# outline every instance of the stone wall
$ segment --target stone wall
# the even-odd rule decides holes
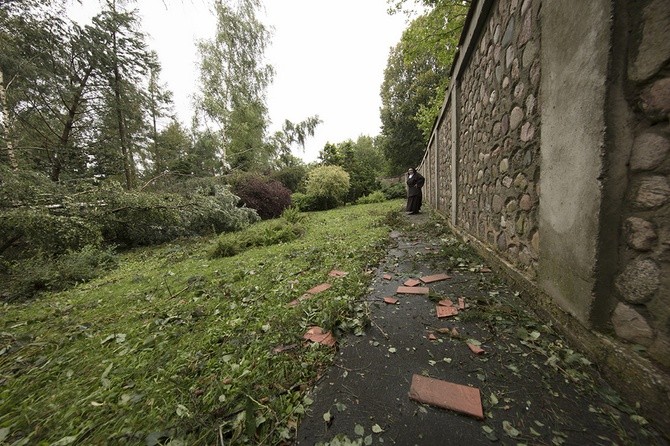
[[[542,0],[473,0],[451,75],[450,86],[419,171],[426,177],[425,201],[448,220],[455,231],[468,239],[495,264],[529,291],[530,304],[543,308],[591,355],[614,385],[670,436],[670,262],[670,10],[667,0],[590,0],[586,2],[562,2]]]
[[[621,221],[619,249],[619,266],[615,281],[618,301],[612,316],[612,322],[616,333],[620,338],[648,348],[648,355],[670,368],[670,155],[670,62],[670,4],[665,0],[643,2],[643,8],[629,6],[630,21],[628,25],[631,37],[628,47],[626,88],[629,93],[627,103],[631,117],[632,144],[628,166],[628,182]]]

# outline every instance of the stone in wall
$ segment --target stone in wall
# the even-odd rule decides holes
[[[645,209],[652,209],[663,205],[670,200],[670,186],[665,176],[652,176],[643,179],[639,185],[635,199],[635,203],[638,208]]]
[[[658,238],[653,223],[638,217],[631,217],[626,220],[624,227],[624,231],[628,245],[635,250],[644,252],[652,249]]]
[[[656,132],[648,131],[635,138],[630,163],[630,168],[634,171],[648,171],[653,170],[660,166],[665,159],[670,149],[670,139]]]
[[[643,26],[640,44],[635,55],[629,59],[628,75],[630,79],[635,82],[643,81],[648,79],[660,70],[663,64],[670,59],[670,39],[667,32],[670,28],[670,10],[667,0],[652,0],[643,11]]]
[[[652,84],[641,93],[639,105],[641,109],[648,119],[655,123],[670,119],[670,78],[665,78],[657,81]]]
[[[627,302],[634,304],[646,303],[652,299],[659,288],[660,282],[660,270],[657,264],[653,260],[647,259],[637,259],[627,265],[623,271],[617,278],[615,284],[618,291]]]
[[[642,315],[629,305],[619,303],[615,309],[611,319],[613,326],[618,337],[630,342],[646,346],[652,345],[653,339],[653,331]]]
[[[670,368],[670,338],[663,334],[659,334],[655,340],[651,345],[648,350],[649,355],[655,358],[658,362],[662,364],[666,367]]]

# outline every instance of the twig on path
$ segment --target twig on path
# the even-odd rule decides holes
[[[389,337],[387,333],[373,320],[371,320],[371,322],[383,335],[386,339],[389,339]]]

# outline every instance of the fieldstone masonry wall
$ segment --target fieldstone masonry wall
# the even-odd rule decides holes
[[[616,333],[620,338],[648,348],[648,355],[670,368],[670,155],[670,62],[670,3],[665,0],[646,1],[643,8],[629,6],[631,40],[628,49],[626,85],[629,92],[628,103],[632,117],[631,127],[632,143],[628,168],[628,183],[621,222],[621,239],[619,243],[619,268],[615,281],[618,301],[612,316],[612,322]]]
[[[446,217],[455,230],[476,241],[511,271],[598,338],[622,347],[627,359],[602,357],[603,366],[613,368],[616,362],[638,367],[650,382],[635,384],[628,394],[635,398],[648,391],[650,405],[668,407],[670,354],[670,0],[590,0],[586,2],[549,2],[545,0],[473,0],[451,75],[451,83],[420,169],[428,181],[423,195],[432,208]],[[670,433],[670,416],[651,406],[650,412]],[[612,375],[628,373],[617,369]]]

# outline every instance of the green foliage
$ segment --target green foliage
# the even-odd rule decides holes
[[[470,2],[454,0],[432,0],[422,2],[427,9],[425,13],[415,18],[404,32],[401,40],[390,53],[381,90],[382,104],[380,115],[382,126],[381,138],[384,152],[390,164],[390,174],[402,173],[408,166],[415,166],[419,164],[444,98],[449,81],[448,75],[457,47],[460,35]],[[402,10],[405,2],[390,0],[397,10]]]
[[[406,188],[404,184],[399,182],[400,183],[389,184],[391,185],[383,185],[382,190],[387,199],[392,200],[390,199],[405,198],[406,196]]]
[[[378,178],[384,171],[385,162],[379,149],[372,138],[365,136],[360,136],[356,142],[350,140],[337,144],[327,143],[320,153],[320,157],[322,165],[333,165],[342,167],[350,176],[350,187],[346,197],[346,202],[354,202],[359,198],[372,192],[380,187]]]
[[[300,209],[296,206],[292,206],[285,209],[282,213],[281,218],[289,223],[295,224],[298,223],[303,223],[307,218],[305,214],[301,213]]]
[[[386,201],[387,199],[386,195],[381,191],[376,191],[360,198],[356,202],[356,204],[365,204],[380,203]]]
[[[70,250],[56,259],[39,254],[33,257],[17,261],[10,264],[7,272],[3,275],[6,280],[0,292],[9,301],[30,298],[40,292],[65,290],[79,283],[85,283],[116,267],[118,263],[118,259],[114,252],[113,248],[100,248],[89,245],[77,251]]]
[[[1,431],[7,444],[54,444],[67,437],[88,444],[216,444],[221,435],[227,444],[289,444],[295,437],[295,429],[312,402],[305,396],[333,357],[336,350],[315,344],[303,345],[302,336],[310,325],[319,325],[338,334],[365,325],[366,304],[363,298],[372,277],[364,272],[382,258],[389,228],[380,224],[388,210],[399,207],[397,202],[362,206],[351,206],[313,215],[304,222],[305,234],[294,241],[244,251],[234,257],[210,259],[211,241],[184,241],[127,252],[118,267],[103,277],[66,291],[25,303],[6,303],[0,315],[0,375],[3,379],[0,403]],[[333,285],[321,298],[302,301],[298,309],[286,305],[326,279]],[[335,266],[350,273],[343,278],[330,278],[327,273]],[[269,228],[281,220],[270,220],[256,226]]]
[[[216,245],[211,255],[212,258],[229,257],[237,254],[250,248],[257,247],[268,246],[292,241],[303,235],[304,229],[300,223],[293,223],[283,219],[278,219],[259,224],[254,225],[245,230],[240,232],[224,234],[218,238]]]
[[[306,194],[313,199],[316,210],[322,210],[331,209],[343,204],[345,200],[350,187],[349,175],[342,167],[336,166],[321,166],[315,168],[309,172],[306,187]]]
[[[292,206],[304,212],[317,210],[316,202],[316,198],[301,192],[296,192],[291,195]]]
[[[292,192],[297,192],[307,177],[307,167],[303,164],[300,164],[283,167],[271,174],[272,178],[279,181]]]
[[[90,221],[81,216],[71,215],[55,215],[39,208],[18,208],[5,210],[0,212],[0,245],[8,248],[15,243],[20,243],[21,252],[12,252],[12,257],[25,257],[39,254],[49,257],[55,257],[69,250],[78,250],[87,245],[98,246],[102,243],[102,236],[100,228]],[[4,253],[0,250],[0,255]]]

